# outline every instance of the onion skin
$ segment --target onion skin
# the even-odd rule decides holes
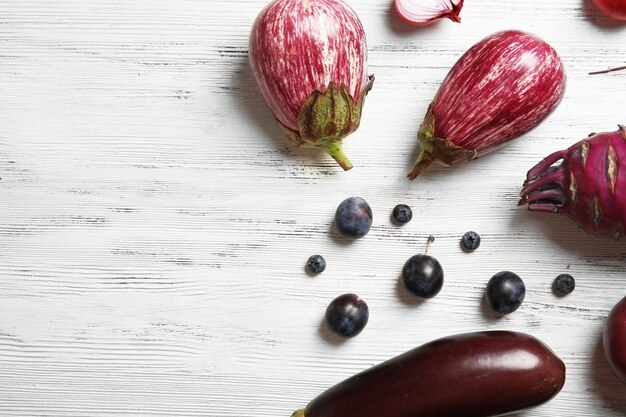
[[[528,210],[558,213],[565,213],[586,231],[592,234],[612,238],[617,240],[625,236],[626,212],[626,138],[626,128],[620,125],[618,131],[593,134],[565,150],[554,152],[528,171],[518,206],[528,204]],[[563,161],[557,166],[553,165],[560,160]]]
[[[459,15],[462,8],[464,0],[394,0],[395,7],[401,19],[410,24],[419,27],[429,25],[442,18],[447,18],[457,23],[461,23],[461,19]]]
[[[612,18],[620,20],[626,20],[626,0],[593,0],[596,6],[602,13]]]
[[[326,391],[309,403],[307,407],[294,413],[292,417],[484,417],[509,414],[542,404],[556,395],[561,389],[565,380],[565,365],[551,350],[537,339],[525,334],[505,331],[490,331],[458,335],[436,340],[398,356],[347,379]]]
[[[496,33],[484,39],[472,47],[460,58],[447,75],[429,108],[418,134],[420,153],[407,178],[413,180],[433,162],[452,166],[495,150],[539,124],[560,102],[565,88],[565,75],[563,65],[556,51],[544,41],[532,35],[519,31],[510,30]]]
[[[346,171],[353,167],[341,149],[341,139],[358,129],[365,95],[372,88],[373,78],[367,76],[367,47],[364,29],[355,12],[340,0],[273,0],[257,17],[250,34],[250,62],[257,85],[287,138],[297,146],[312,146],[324,148]]]
[[[626,385],[626,297],[624,297],[610,312],[605,325],[603,335],[603,345],[606,358],[612,370],[619,379]]]

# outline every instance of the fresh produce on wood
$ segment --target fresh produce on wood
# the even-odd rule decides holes
[[[556,395],[562,389],[565,379],[565,367],[562,361],[546,346],[534,337],[520,333],[501,331],[490,331],[452,336],[428,343],[360,373],[332,387],[310,402],[307,407],[294,413],[292,417],[476,417],[499,416],[517,412],[544,403]]]
[[[335,224],[342,235],[352,238],[360,238],[366,235],[370,230],[373,220],[373,214],[370,206],[363,198],[357,197],[350,197],[343,201],[338,207],[335,214]]]
[[[408,205],[404,204],[399,204],[394,207],[392,213],[393,217],[396,222],[400,224],[406,224],[411,220],[413,216],[412,209]]]
[[[317,274],[321,273],[325,270],[326,266],[326,262],[324,257],[320,255],[313,255],[308,258],[306,266],[308,271],[313,274]]]
[[[520,307],[525,297],[526,289],[523,280],[515,273],[508,271],[503,271],[494,275],[487,284],[485,296],[488,304],[495,312],[502,314],[510,314]]]
[[[418,134],[420,153],[407,178],[414,179],[433,162],[451,166],[473,159],[498,148],[534,127],[543,120],[560,101],[564,91],[565,76],[562,62],[556,51],[543,40],[524,32],[510,30],[494,34],[482,40],[467,51],[452,68],[445,79],[430,106]]]
[[[354,11],[341,0],[274,0],[262,11],[255,21],[250,36],[250,61],[256,81],[261,92],[287,138],[297,146],[322,148],[334,158],[345,171],[353,166],[342,151],[342,139],[358,129],[365,96],[372,86],[374,78],[367,75],[367,49],[365,33],[361,23]]]
[[[626,385],[626,296],[612,309],[608,317],[604,328],[603,337],[603,346],[606,357],[611,368],[617,377]]]
[[[573,292],[575,288],[575,280],[573,276],[569,274],[559,274],[555,279],[553,283],[553,287],[556,292],[561,295],[567,295]]]
[[[471,252],[479,248],[481,242],[481,238],[479,234],[473,231],[468,231],[462,236],[461,241],[461,246],[463,250],[467,252]]]
[[[402,270],[402,279],[405,286],[410,292],[423,299],[428,299],[436,296],[441,291],[444,281],[444,275],[442,267],[438,260],[431,256],[419,254],[413,256],[407,260]]]
[[[626,0],[593,0],[593,1],[600,11],[606,15],[615,19],[626,20]]]
[[[369,309],[367,304],[361,298],[354,294],[344,294],[334,299],[328,306],[325,315],[325,319],[327,324],[332,331],[340,336],[348,338],[358,335],[365,327],[369,318]]]
[[[448,18],[456,23],[461,21],[459,14],[462,8],[464,0],[395,0],[394,3],[399,16],[405,21],[416,26],[424,26],[432,23],[442,18]]]
[[[558,213],[565,213],[590,233],[618,239],[624,236],[624,224],[626,220],[626,129],[621,125],[617,131],[604,133],[594,134],[565,150],[552,153],[529,171],[521,195],[520,205],[528,204],[528,210]],[[561,160],[560,165],[553,165]]]
[[[415,295],[423,299],[428,299],[434,297],[441,291],[444,281],[444,275],[442,266],[437,259],[427,254],[431,244],[436,240],[433,235],[429,236],[427,246],[424,254],[414,255],[406,261],[403,267],[401,277],[406,288]]]

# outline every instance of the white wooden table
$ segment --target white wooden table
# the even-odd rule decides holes
[[[555,400],[522,416],[626,416],[626,388],[611,373],[601,352],[600,335],[607,312],[626,292],[626,245],[588,236],[566,219],[515,207],[526,170],[552,151],[566,147],[594,131],[612,130],[625,121],[626,72],[592,76],[587,72],[625,64],[626,29],[599,15],[588,0],[506,2],[467,0],[460,25],[447,21],[419,30],[404,25],[390,7],[391,0],[351,0],[369,35],[370,71],[377,81],[366,102],[362,127],[344,143],[355,168],[346,174],[322,152],[293,150],[278,129],[254,84],[247,62],[249,29],[266,0],[1,0],[0,11],[0,414],[8,416],[136,416],[286,417],[329,386],[361,370],[435,338],[467,331],[497,329],[525,331],[542,339],[567,363],[567,383]],[[567,68],[568,86],[564,100],[544,124],[497,153],[453,170],[434,168],[413,182],[404,179],[415,152],[416,132],[429,103],[449,68],[467,48],[490,33],[509,28],[527,30],[544,38],[559,51]],[[438,238],[429,251],[444,265],[446,283],[440,295],[426,303],[416,303],[397,282],[405,259],[423,250],[429,233]],[[321,325],[327,302],[345,292],[356,292],[370,304],[370,321],[362,335],[341,343]],[[481,304],[486,280],[500,270],[516,271],[527,282],[527,299],[517,312],[497,320]],[[374,209],[374,226],[367,237],[346,245],[331,228],[334,210],[344,198],[354,195],[365,197]],[[577,278],[577,290],[559,299],[550,290],[553,277],[567,271]],[[414,207],[414,221],[401,228],[390,223],[391,209],[400,201]],[[479,251],[467,255],[458,248],[461,234],[474,229],[484,237]],[[329,265],[323,274],[310,278],[303,269],[308,256],[323,253]]]

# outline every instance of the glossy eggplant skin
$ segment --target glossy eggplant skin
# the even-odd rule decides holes
[[[604,328],[603,337],[603,344],[606,357],[611,369],[622,382],[626,385],[626,296],[621,301],[616,304],[609,314]]]
[[[565,365],[548,347],[534,337],[521,333],[502,331],[489,331],[463,334],[439,339],[407,352],[349,378],[326,391],[309,403],[304,412],[304,417],[481,417],[505,415],[542,404],[556,395],[562,389],[565,379]]]

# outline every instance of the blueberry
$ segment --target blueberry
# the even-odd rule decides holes
[[[350,197],[342,202],[336,210],[335,219],[338,230],[344,235],[356,238],[364,237],[369,231],[372,224],[373,216],[372,211],[369,205],[364,199],[357,197]]]
[[[324,258],[320,255],[313,255],[309,257],[309,258],[306,265],[308,270],[312,273],[317,274],[318,274],[324,271],[326,267],[326,262]]]
[[[344,294],[334,299],[327,308],[325,315],[326,322],[331,330],[341,336],[346,337],[353,337],[359,334],[367,324],[369,316],[369,310],[367,304],[355,294]]]
[[[467,251],[472,251],[476,250],[480,246],[481,240],[480,235],[473,231],[469,231],[464,234],[461,240],[461,244],[463,249]]]
[[[559,293],[563,295],[569,294],[573,292],[575,288],[575,280],[572,275],[566,274],[561,274],[556,277],[554,281],[554,289]]]
[[[443,269],[438,261],[433,257],[426,255],[416,255],[407,260],[402,271],[402,280],[407,289],[419,297],[425,299],[431,298],[437,295],[442,288],[444,279]]]
[[[518,309],[524,300],[526,291],[524,281],[517,275],[508,271],[504,271],[498,273],[491,278],[487,285],[486,292],[486,300],[490,307],[495,311],[501,314],[509,314]]]
[[[394,207],[393,212],[393,216],[396,221],[402,224],[408,223],[412,218],[413,214],[411,208],[407,205],[403,204],[399,204]]]

